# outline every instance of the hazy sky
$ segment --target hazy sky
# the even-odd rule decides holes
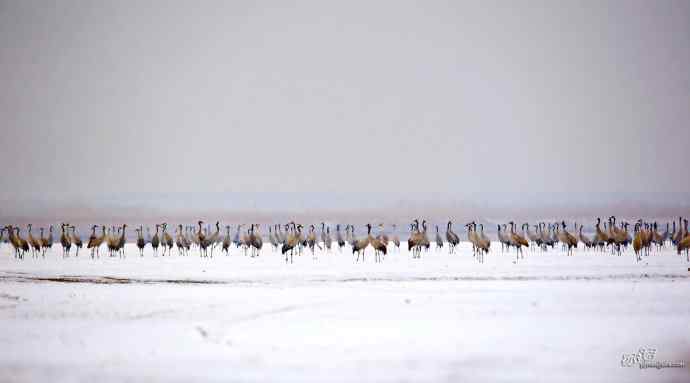
[[[0,197],[10,202],[31,197],[118,195],[122,193],[211,192],[381,192],[457,195],[546,193],[690,192],[690,1],[429,1],[287,1],[12,1],[0,1],[0,93],[2,184]]]

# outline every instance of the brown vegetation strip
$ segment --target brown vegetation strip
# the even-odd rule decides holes
[[[176,279],[150,279],[128,278],[111,277],[105,276],[101,277],[85,276],[56,276],[52,277],[32,276],[0,276],[0,280],[10,280],[18,282],[46,282],[69,283],[113,284],[157,284],[161,283],[174,284],[215,284],[242,283],[237,281],[231,282],[222,281],[204,280]],[[242,282],[251,283],[248,280]]]
[[[294,282],[301,283],[336,283],[369,282],[403,282],[466,281],[604,281],[627,280],[686,280],[690,278],[690,274],[634,273],[625,274],[595,275],[542,275],[520,276],[500,275],[496,276],[484,275],[480,276],[466,275],[423,276],[401,277],[362,277],[331,279],[308,279]],[[288,281],[278,280],[274,281],[244,280],[215,280],[193,279],[160,279],[128,278],[105,276],[45,276],[13,275],[0,275],[0,281],[10,281],[24,283],[39,283],[44,282],[67,283],[116,284],[177,284],[200,285],[260,285],[281,284]]]

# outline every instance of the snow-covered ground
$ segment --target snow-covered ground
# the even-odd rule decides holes
[[[641,347],[656,347],[656,360],[690,360],[690,265],[669,248],[638,263],[630,252],[620,256],[580,250],[570,257],[559,251],[529,252],[515,264],[515,254],[502,254],[497,243],[483,265],[474,261],[468,244],[463,244],[455,255],[431,251],[414,260],[406,250],[388,255],[383,263],[377,265],[369,248],[365,262],[356,264],[350,253],[319,254],[317,261],[307,252],[289,265],[266,245],[260,257],[252,258],[235,249],[228,258],[217,251],[212,259],[202,259],[195,253],[187,257],[153,257],[148,248],[144,259],[128,244],[126,258],[90,259],[86,250],[63,260],[58,246],[44,259],[15,260],[7,243],[0,245],[0,381],[307,381],[317,382],[406,381],[514,381],[641,382],[690,381],[690,368],[643,369],[621,366],[622,354],[634,353]]]

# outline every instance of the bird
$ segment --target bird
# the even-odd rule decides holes
[[[559,225],[556,223],[553,224],[549,223],[548,226],[548,230],[549,236],[550,236],[548,245],[553,249],[555,246],[559,241],[558,237],[559,231]]]
[[[230,228],[232,228],[228,225],[226,225],[226,235],[223,240],[222,245],[222,251],[224,251],[228,256],[229,252],[229,248],[232,242],[232,240],[230,236]]]
[[[15,251],[15,258],[19,259],[23,259],[24,253],[30,249],[27,242],[21,238],[19,234],[20,230],[18,227],[14,227],[11,225],[7,225],[6,229],[8,233],[8,238]]]
[[[538,226],[539,227],[540,237],[541,247],[543,251],[546,251],[548,246],[550,246],[553,248],[554,245],[550,234],[550,223],[547,228],[546,224],[542,222],[540,222]],[[546,226],[546,230],[544,230],[544,229]]]
[[[438,225],[435,225],[435,229],[436,231],[435,235],[436,249],[437,251],[441,251],[443,247],[443,239],[439,232],[439,230]]]
[[[609,232],[613,234],[614,234],[620,231],[616,225],[617,218],[614,216],[610,216],[609,219]]]
[[[33,257],[37,256],[37,253],[40,249],[40,243],[33,237],[32,232],[32,224],[28,224],[27,227],[28,230],[27,235],[27,241],[28,243]]]
[[[502,251],[506,251],[505,250],[510,248],[511,244],[510,238],[505,232],[505,224],[502,232],[501,228],[501,224],[497,225],[497,236],[502,245]]]
[[[306,240],[307,246],[308,246],[312,253],[312,258],[314,259],[316,258],[315,254],[316,238],[315,229],[314,225],[310,225],[310,230],[307,236]]]
[[[427,234],[427,227],[426,220],[423,220],[422,223],[421,240],[420,247],[421,247],[428,251],[430,247],[430,241]]]
[[[251,229],[249,237],[250,239],[250,244],[253,253],[251,257],[259,256],[263,245],[263,241],[261,236],[257,229],[261,226],[257,224],[255,225],[251,225]]]
[[[332,246],[332,240],[330,232],[330,227],[329,225],[326,229],[325,236],[322,231],[322,242],[325,250],[330,253]]]
[[[250,232],[251,226],[249,230],[248,228],[247,231],[242,234],[241,242],[245,256],[247,255],[247,251],[251,248],[250,236]]]
[[[536,225],[532,225],[534,228],[534,243],[537,247],[538,248],[543,249],[544,242],[542,239],[541,223]],[[532,240],[530,237],[530,241]]]
[[[485,253],[488,253],[490,248],[491,242],[491,241],[485,233],[484,234],[483,224],[480,223],[479,226],[480,226],[480,230],[479,235],[482,245],[483,246],[481,246]],[[475,231],[476,229],[476,223],[475,225]]]
[[[616,228],[612,231],[613,243],[617,252],[620,257],[621,253],[621,249],[626,246],[628,242],[627,223],[623,223],[625,229],[621,230]],[[646,246],[651,240],[651,233],[643,233],[643,245]]]
[[[690,263],[690,258],[688,255],[688,251],[690,248],[690,234],[689,236],[685,236],[682,240],[679,241],[677,248],[677,253],[680,255],[684,250],[686,253],[686,261]]]
[[[368,224],[369,231],[368,240],[375,252],[375,262],[379,264],[382,260],[382,256],[385,256],[387,253],[387,246],[379,236],[374,237],[370,234],[371,224]]]
[[[340,230],[340,224],[337,224],[336,227],[336,242],[338,246],[338,248],[341,252],[345,244],[345,241]]]
[[[607,244],[611,247],[611,251],[614,253],[617,247],[616,244],[616,235],[618,232],[618,230],[615,224],[616,219],[615,216],[610,216],[608,220],[608,239]]]
[[[479,263],[484,263],[484,256],[489,253],[491,241],[485,234],[483,228],[483,224],[479,224],[480,230],[481,231],[477,232],[477,225],[474,221],[467,225],[468,237],[473,246],[473,255]]]
[[[489,238],[485,235],[483,228],[483,224],[480,223],[479,226],[480,226],[479,239],[477,246],[478,246],[479,250],[485,254],[489,254],[488,253],[490,249],[491,242]],[[475,232],[476,230],[476,222],[475,224]],[[482,264],[483,262],[483,256],[482,258]]]
[[[202,227],[203,221],[199,220],[198,223],[199,228],[196,234],[196,236],[198,239],[199,243],[206,238],[206,236],[203,232]]]
[[[267,225],[268,229],[269,229],[268,238],[269,243],[271,244],[272,250],[276,251],[281,247],[284,242],[286,238],[282,231],[282,224],[275,224],[271,225]]]
[[[476,231],[476,223],[473,221],[465,225],[467,232],[468,241],[472,244],[473,252],[473,257],[482,264],[483,261],[479,249],[480,242],[480,238]],[[478,258],[478,254],[480,255]]]
[[[158,256],[157,255],[158,248],[160,244],[159,229],[160,224],[156,224],[155,227],[156,231],[151,239],[151,244],[154,254],[154,256]],[[201,229],[201,222],[200,225],[200,231]]]
[[[298,242],[297,246],[298,254],[300,257],[302,253],[304,248],[308,246],[307,240],[302,230],[304,226],[298,223],[297,228]]]
[[[690,262],[690,257],[689,253],[690,245],[690,235],[687,228],[688,224],[688,220],[686,219],[682,222],[684,222],[684,230],[683,228],[684,235],[679,240],[677,246],[677,251],[679,256],[684,250],[686,253],[686,261]]]
[[[371,236],[371,225],[367,223],[366,227],[368,228],[368,235],[362,239],[358,239],[354,238],[354,233],[353,238],[352,250],[353,254],[357,253],[357,257],[356,262],[358,262],[360,254],[362,255],[362,260],[364,263],[364,252],[366,248],[369,244],[369,240]],[[353,229],[354,231],[354,226]]]
[[[597,223],[595,224],[595,228],[596,232],[594,240],[595,244],[601,248],[603,250],[604,245],[608,243],[609,241],[609,236],[605,231],[601,230],[601,218],[597,217]]]
[[[176,234],[175,243],[178,249],[179,255],[187,255],[190,245],[188,242],[187,238],[185,237],[183,229],[183,225],[179,224],[177,230]]]
[[[421,257],[421,248],[423,241],[423,236],[419,229],[419,223],[416,218],[410,225],[410,236],[408,240],[408,251],[412,251],[412,259]]]
[[[28,241],[22,238],[21,237],[21,230],[19,227],[15,227],[15,237],[17,240],[19,244],[20,249],[22,250],[22,254],[21,258],[23,259],[23,255],[30,250],[30,247]]]
[[[416,236],[415,240],[417,251],[417,258],[421,258],[421,250],[423,249],[428,250],[430,246],[430,242],[427,233],[427,229],[426,220],[423,220],[421,224],[422,230],[419,229],[419,222],[417,219],[415,220]]]
[[[452,227],[452,221],[449,220],[447,224],[446,235],[446,239],[449,245],[449,254],[453,254],[455,252],[455,248],[459,243],[459,238],[456,233],[453,232]]]
[[[292,222],[286,226],[286,237],[285,241],[282,246],[281,251],[282,254],[285,255],[285,259],[286,265],[288,262],[288,257],[287,253],[290,252],[290,263],[293,264],[293,257],[295,248],[299,245],[300,238],[298,233],[301,228]]]
[[[376,238],[380,240],[383,245],[387,247],[389,242],[389,237],[385,230],[385,225],[382,223],[378,224],[379,232]]]
[[[531,245],[537,245],[541,242],[541,238],[540,237],[536,232],[532,232],[530,229],[530,224],[526,223],[522,225],[527,228],[526,229],[526,235],[530,242],[530,246],[533,250],[534,247]],[[523,231],[525,230],[523,227]]]
[[[93,249],[94,246],[93,245],[97,238],[96,231],[97,225],[92,225],[92,231],[88,239],[87,244],[87,249]]]
[[[45,255],[46,250],[51,249],[54,241],[53,234],[53,225],[49,225],[49,233],[46,239],[42,241],[43,251]]]
[[[38,239],[41,251],[41,254],[43,258],[45,257],[45,253],[47,248],[45,245],[47,240],[44,236],[44,229],[42,226],[40,229],[40,236]],[[2,243],[2,231],[0,228],[0,243]]]
[[[278,241],[278,243],[281,247],[283,243],[284,244],[287,239],[287,234],[289,230],[289,225],[287,224],[283,225],[279,224],[276,225],[276,230],[277,230],[276,234]],[[285,227],[285,231],[283,231],[283,227]]]
[[[664,241],[662,234],[658,232],[658,226],[657,222],[653,222],[651,226],[652,231],[651,232],[651,242],[656,245],[659,250],[663,245]]]
[[[213,233],[211,233],[208,239],[208,240],[214,244],[220,244],[219,237],[220,239],[220,223],[218,220],[215,225],[216,229]]]
[[[185,229],[184,234],[186,249],[191,249],[192,245],[198,247],[199,243],[198,238],[195,231],[194,226],[186,226]]]
[[[122,229],[118,228],[113,227],[115,226],[111,227],[110,231],[106,238],[106,242],[110,257],[114,257],[114,254],[117,250],[119,238],[119,235],[121,230]]]
[[[242,243],[241,242],[240,233],[242,225],[238,225],[236,231],[235,235],[233,238],[233,239],[232,243],[238,248],[240,247]]]
[[[269,232],[268,237],[271,247],[274,251],[278,249],[278,245],[280,241],[279,237],[278,230],[279,225],[274,225],[275,231],[273,229],[269,224],[268,228]],[[229,232],[228,234],[228,240],[229,238]]]
[[[137,232],[137,239],[136,244],[140,254],[140,258],[144,256],[144,250],[146,245],[146,241],[143,235],[143,227],[140,226],[139,228],[134,230]]]
[[[348,224],[345,229],[346,233],[346,237],[345,240],[351,247],[354,245],[355,239],[355,232],[354,234],[355,229],[354,226]]]
[[[63,257],[69,256],[69,252],[71,248],[72,244],[71,238],[68,235],[65,230],[66,225],[68,224],[62,223],[61,226],[61,231],[60,241],[63,248]]]
[[[663,248],[666,242],[669,238],[670,237],[669,228],[669,224],[667,221],[665,230],[660,236],[660,240],[658,244],[660,249]]]
[[[530,245],[525,238],[514,232],[515,225],[513,221],[509,223],[511,226],[511,231],[510,236],[511,244],[516,247],[516,261],[518,254],[522,255],[522,259],[524,256],[522,253],[522,247],[527,247]]]
[[[419,223],[418,219],[414,219],[412,226],[412,231],[410,239],[408,239],[408,250],[413,248],[413,258],[421,258],[421,250],[424,249],[428,250],[430,246],[430,242],[427,235],[427,231],[426,220],[423,220],[421,224],[422,228],[420,231],[419,227]]]
[[[634,224],[634,238],[632,242],[633,248],[636,258],[638,262],[641,260],[640,254],[642,247],[642,236],[640,230],[640,224],[639,222]]]
[[[91,258],[93,259],[95,255],[103,241],[105,237],[105,229],[103,226],[103,236],[100,237],[96,235],[96,230],[98,226],[93,224],[92,229],[92,234],[91,234],[87,243],[87,249],[91,249]]]
[[[82,241],[79,235],[77,234],[75,226],[70,226],[72,232],[71,236],[71,240],[73,244],[76,248],[76,252],[75,256],[78,256],[79,249],[81,249],[83,245]]]
[[[126,243],[126,229],[127,225],[123,223],[120,237],[117,239],[115,249],[119,254],[122,258],[126,257],[124,250],[124,247]]]
[[[28,227],[27,240],[32,252],[32,256],[36,256],[37,257],[41,249],[41,244],[39,240],[35,238],[32,234],[32,224],[28,224]]]
[[[676,233],[675,226],[675,220],[674,223],[674,233],[675,233],[672,237],[672,244],[677,247],[678,243],[687,235],[684,232],[682,224],[682,217],[679,217],[678,222],[678,230]]]
[[[396,224],[392,224],[392,240],[395,250],[396,248],[399,253],[400,247],[400,240],[399,236],[397,232],[397,226]]]
[[[167,231],[167,223],[165,223],[165,222],[161,224],[162,230],[162,237],[161,244],[163,248],[163,254],[161,255],[165,256],[167,250],[169,256],[171,253],[173,246],[174,242],[172,237]]]
[[[670,241],[671,239],[671,244],[675,246],[677,243],[676,239],[677,233],[675,221],[675,219],[672,223],[673,227],[672,231],[669,236]]]
[[[583,234],[583,226],[585,225],[580,225],[579,230],[579,239],[585,246],[587,249],[594,247],[594,243],[590,238]]]
[[[216,241],[219,236],[220,228],[220,224],[217,220],[216,225],[216,230],[213,234],[209,235],[204,235],[201,231],[201,225],[202,221],[199,221],[199,231],[198,235],[200,244],[201,256],[208,257],[209,255],[208,251],[210,247],[211,252],[210,253],[210,257],[212,257],[213,247]]]
[[[571,234],[567,230],[565,221],[562,221],[561,226],[562,224],[562,230],[558,234],[559,241],[567,248],[567,255],[573,255],[572,250],[575,247],[577,247],[577,239]]]

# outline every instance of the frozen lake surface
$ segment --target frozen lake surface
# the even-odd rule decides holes
[[[127,257],[90,259],[86,250],[63,260],[58,244],[45,259],[14,260],[9,244],[0,244],[0,381],[226,381],[395,382],[473,381],[672,382],[690,381],[689,368],[644,369],[621,366],[621,356],[649,346],[657,349],[656,360],[690,360],[690,265],[670,248],[636,263],[631,251],[620,256],[580,250],[570,257],[557,250],[546,253],[527,251],[516,265],[514,252],[503,255],[497,242],[483,264],[476,263],[466,242],[455,255],[431,251],[414,260],[406,250],[388,255],[383,263],[376,265],[370,248],[364,263],[355,264],[349,252],[319,255],[315,262],[307,251],[290,266],[266,245],[261,256],[252,259],[236,249],[228,257],[217,251],[212,259],[201,259],[195,251],[189,256],[153,257],[149,249],[142,259],[133,245],[127,245]]]

